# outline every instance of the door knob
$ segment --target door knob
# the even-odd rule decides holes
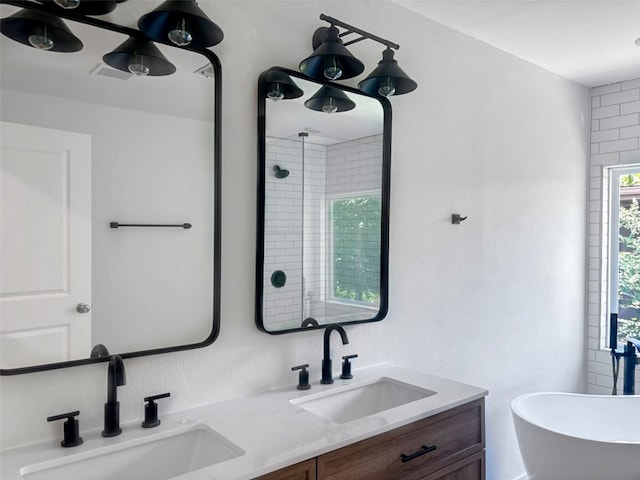
[[[90,305],[83,303],[79,303],[76,308],[77,312],[82,313],[87,313],[89,312],[91,308]]]

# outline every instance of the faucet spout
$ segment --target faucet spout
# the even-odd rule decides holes
[[[108,381],[107,402],[105,403],[104,422],[104,429],[101,436],[108,437],[115,436],[121,434],[121,429],[119,425],[119,403],[117,399],[117,387],[126,384],[126,379],[123,359],[118,355],[114,355],[110,357],[108,368]]]
[[[346,332],[342,326],[338,324],[333,324],[328,326],[325,330],[324,335],[324,360],[330,360],[330,340],[331,332],[336,331],[340,334],[341,339],[343,345],[348,344],[349,342]]]
[[[338,324],[332,324],[327,326],[324,333],[324,357],[322,361],[322,375],[321,384],[329,384],[333,383],[332,372],[332,361],[330,357],[330,339],[332,331],[337,331],[340,335],[343,345],[349,343],[349,341],[346,332],[342,326]]]
[[[117,403],[117,387],[122,386],[126,384],[126,378],[123,359],[118,355],[113,355],[110,359],[108,367],[108,381],[107,404],[113,405]]]

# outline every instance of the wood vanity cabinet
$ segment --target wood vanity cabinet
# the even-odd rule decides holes
[[[282,469],[256,478],[255,480],[316,480],[316,459],[314,458]]]
[[[328,480],[485,480],[485,470],[484,399],[480,399],[413,423],[333,451],[306,462],[260,477],[261,480],[303,480],[307,479]],[[301,468],[299,475],[288,470],[297,467]],[[315,463],[315,472],[310,471],[309,461]]]

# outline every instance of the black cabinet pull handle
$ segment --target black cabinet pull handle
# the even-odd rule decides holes
[[[409,455],[403,454],[401,454],[401,459],[402,463],[410,461],[421,456],[425,454],[433,451],[437,449],[437,445],[430,446],[422,445],[420,450],[414,453]]]

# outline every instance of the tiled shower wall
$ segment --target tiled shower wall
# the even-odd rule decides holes
[[[327,195],[332,195],[379,190],[381,185],[382,134],[327,146],[314,144],[311,136],[304,139],[304,159],[302,141],[298,139],[270,139],[266,147],[266,166],[265,233],[263,321],[269,330],[276,330],[300,327],[303,318],[339,314],[335,311],[326,312],[327,305],[324,301],[326,285],[325,271],[326,243],[317,239],[326,239],[325,202]],[[271,276],[276,269],[286,272],[287,281],[284,287],[276,288],[271,284]],[[290,174],[285,178],[275,178],[274,165],[289,170]],[[300,261],[304,249],[304,266]],[[302,224],[307,234],[303,239]]]
[[[303,160],[303,142],[299,139],[272,139],[266,144],[265,187],[266,194],[265,205],[264,257],[263,322],[269,331],[300,327],[303,303],[303,266],[300,262],[303,250],[302,226],[303,222],[303,177],[308,176],[313,177],[305,193],[307,203],[310,196],[316,196],[325,189],[324,173],[326,162],[326,147],[306,142],[304,164]],[[276,289],[271,282],[272,273],[279,270],[286,273],[286,285]],[[276,165],[289,171],[287,178],[277,178],[273,169]]]
[[[587,392],[594,394],[610,394],[612,390],[612,368],[611,357],[605,341],[608,336],[606,319],[607,313],[607,300],[605,287],[607,283],[607,251],[608,247],[607,218],[603,212],[608,205],[607,167],[640,164],[640,79],[634,79],[591,89],[592,110],[591,151],[589,176],[588,295],[588,317]],[[622,364],[618,380],[618,392],[622,394]],[[636,381],[636,392],[640,391],[640,382]]]

